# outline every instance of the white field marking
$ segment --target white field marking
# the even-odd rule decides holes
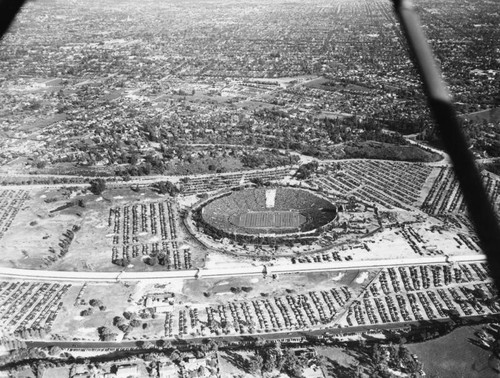
[[[266,191],[266,208],[274,208],[275,204],[276,193],[276,189],[269,189],[267,190]]]

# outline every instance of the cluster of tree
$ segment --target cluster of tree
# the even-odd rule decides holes
[[[158,263],[158,259],[157,255],[148,255],[144,260],[144,261],[147,265],[154,266]]]
[[[157,264],[159,264],[163,266],[168,265],[172,262],[167,259],[167,254],[164,250],[160,250],[160,251],[156,253],[154,252],[145,258],[144,261],[147,265],[154,266]]]
[[[24,328],[18,329],[17,328],[13,335],[22,339],[35,338],[44,338],[50,330],[48,329],[43,328],[39,327],[40,328]]]
[[[115,316],[113,320],[113,325],[126,334],[130,332],[134,328],[142,327],[144,329],[148,328],[148,323],[141,321],[156,317],[152,309],[143,312],[138,315],[138,314],[132,312],[126,311],[123,313],[123,317],[119,316]]]
[[[105,311],[106,309],[106,307],[102,301],[102,300],[95,299],[91,299],[89,302],[90,306],[94,307],[95,308],[99,308],[100,311]]]
[[[114,333],[111,329],[105,326],[102,326],[98,328],[98,332],[99,338],[101,341],[115,341],[118,335],[119,334]]]
[[[325,118],[324,122],[321,126],[328,135],[331,141],[335,143],[340,143],[361,141],[365,141],[369,140],[400,145],[405,145],[408,143],[398,131],[388,132],[384,129],[391,129],[392,119],[389,125],[387,120],[372,118],[365,118],[361,119],[356,116],[348,118],[336,119]]]
[[[237,294],[241,293],[242,291],[246,293],[247,293],[253,290],[253,288],[251,287],[245,286],[241,286],[243,287],[231,287],[230,290],[232,293]]]
[[[156,182],[151,185],[151,188],[155,191],[161,194],[169,194],[170,196],[174,196],[178,194],[179,194],[180,190],[179,189],[176,185],[169,181],[162,181],[160,182]]]
[[[300,357],[296,356],[293,351],[287,348],[282,349],[278,343],[277,345],[260,348],[255,349],[256,355],[246,360],[245,365],[246,370],[251,374],[266,373],[270,373],[276,370],[293,378],[298,378],[303,377],[303,368],[305,365],[305,361],[301,361]]]
[[[119,316],[115,316],[113,320],[113,325],[126,334],[130,332],[131,331],[133,327],[127,322],[127,320]]]
[[[144,263],[151,266],[155,266],[155,265],[159,264],[163,266],[168,265],[172,262],[167,259],[167,252],[166,254],[164,250],[162,250],[157,253],[154,252],[144,258]],[[122,267],[126,267],[131,263],[129,259],[123,258],[117,258],[111,261],[114,264]]]
[[[288,154],[281,154],[276,148],[271,150],[247,150],[240,158],[240,160],[244,166],[251,169],[260,168],[273,168],[283,166],[296,164],[299,160],[299,156]]]
[[[25,361],[32,361],[46,357],[45,351],[41,348],[28,348],[25,346],[13,349],[8,353],[0,355],[0,364],[2,367],[11,364],[10,370],[14,372],[19,371],[25,370],[26,365],[18,362]]]
[[[106,184],[105,180],[101,178],[98,178],[90,181],[90,186],[89,190],[94,194],[96,195],[100,195],[106,188]]]
[[[296,178],[300,180],[304,180],[310,178],[313,173],[317,171],[318,167],[318,162],[316,161],[311,161],[311,162],[301,165],[298,169],[295,175]]]
[[[259,177],[255,177],[250,179],[250,182],[256,185],[256,187],[260,187],[267,186],[271,185],[271,183],[267,181],[265,181],[261,178]]]
[[[72,229],[68,229],[61,235],[63,236],[60,240],[59,245],[58,243],[59,249],[60,247],[59,253],[57,256],[62,258],[63,257],[68,253],[69,249],[70,246],[75,236],[75,233],[79,231],[81,227],[77,225],[73,225]],[[58,258],[54,255],[50,256],[49,255],[49,260],[55,262]],[[49,252],[54,253],[55,255],[56,251],[53,247],[49,247]]]
[[[115,258],[117,259],[113,259],[112,262],[114,264],[123,267],[127,267],[130,263],[131,262],[127,259],[121,258]]]
[[[412,376],[422,370],[422,364],[414,358],[408,349],[403,344],[397,345],[390,343],[387,347],[383,347],[376,343],[371,348],[371,357],[375,366],[375,370],[373,373],[375,377],[380,377],[391,376],[387,368],[392,368],[395,370],[402,371]]]
[[[469,144],[471,150],[479,156],[488,158],[495,157],[500,157],[500,121],[495,121],[489,122],[485,120],[481,121],[477,120],[460,119],[461,130],[462,129]],[[434,146],[441,148],[443,147],[441,141],[439,129],[433,127],[427,129],[420,134],[420,139],[424,140]]]
[[[378,159],[404,161],[423,162],[431,162],[440,160],[442,156],[428,149],[413,145],[396,145],[389,143],[383,143],[371,141],[362,142],[348,143],[343,148],[345,158],[357,158]]]
[[[95,311],[94,308],[90,307],[86,309],[81,311],[80,314],[80,316],[87,317],[85,316],[89,316],[93,314],[94,314]]]

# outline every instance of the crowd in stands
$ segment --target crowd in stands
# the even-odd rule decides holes
[[[329,201],[309,191],[290,188],[277,187],[271,190],[276,190],[273,207],[269,209],[266,205],[266,188],[259,188],[233,191],[217,197],[199,210],[196,215],[196,219],[205,232],[217,238],[238,236],[244,240],[249,240],[258,237],[276,234],[287,235],[293,233],[302,233],[312,231],[326,225],[336,217],[337,207]],[[278,213],[291,211],[299,213],[306,221],[299,227],[285,227],[281,228],[275,227],[268,227],[264,229],[259,227],[251,228],[241,222],[240,215],[251,212],[270,212],[270,211]]]
[[[184,195],[209,192],[219,190],[225,188],[236,187],[244,184],[248,184],[252,182],[252,180],[259,179],[263,182],[278,181],[290,176],[294,171],[294,169],[289,167],[282,168],[278,168],[262,170],[234,173],[230,173],[206,176],[192,177],[185,177],[181,179],[181,193]]]

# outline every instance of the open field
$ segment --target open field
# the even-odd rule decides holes
[[[113,317],[120,314],[128,308],[129,304],[128,299],[135,291],[136,285],[110,284],[86,284],[75,286],[64,299],[61,307],[60,312],[53,325],[53,333],[57,334],[65,338],[71,339],[75,338],[79,339],[98,340],[97,328],[103,326],[112,327]],[[92,307],[89,302],[93,299],[100,300],[106,308],[101,310],[97,307]],[[90,308],[92,308],[92,313],[88,315],[82,316],[81,312]],[[117,334],[122,333],[118,331]]]
[[[433,376],[437,378],[498,378],[498,373],[492,370],[488,364],[491,353],[484,350],[468,341],[474,337],[474,331],[481,328],[482,327],[462,327],[455,330],[449,334],[437,339],[415,344],[409,344],[408,349],[413,353],[417,354],[423,365],[424,370],[429,377]]]
[[[96,196],[84,190],[58,188],[29,191],[3,190],[4,213],[0,222],[4,222],[0,246],[5,252],[0,257],[0,264],[16,268],[91,271],[97,270],[110,271],[119,271],[124,265],[134,270],[188,269],[201,261],[198,255],[192,256],[189,244],[184,243],[184,234],[178,227],[177,207],[172,200],[146,189],[136,192],[129,189],[115,189],[106,191],[102,196]],[[156,264],[144,264],[150,256],[157,256],[162,253],[166,256]],[[18,238],[22,232],[23,238]]]

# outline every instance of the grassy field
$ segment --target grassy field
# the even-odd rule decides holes
[[[462,327],[441,338],[417,344],[409,344],[408,347],[411,353],[416,353],[423,365],[424,370],[429,377],[442,378],[498,378],[499,375],[490,368],[488,364],[490,353],[469,342],[469,338],[475,338],[474,332],[482,327]]]
[[[298,212],[282,211],[265,211],[263,212],[252,212],[241,214],[239,220],[239,224],[241,227],[258,228],[263,228],[265,229],[270,227],[275,228],[297,228],[306,220]]]
[[[103,191],[102,196],[97,196],[87,191],[63,189],[50,189],[34,190],[29,193],[30,198],[23,203],[9,228],[0,239],[0,248],[3,252],[0,256],[0,266],[29,269],[46,269],[64,271],[122,271],[123,267],[112,263],[112,254],[114,230],[108,223],[110,208],[118,208],[140,204],[148,205],[152,202],[164,202],[167,196],[159,195],[148,189],[141,189],[139,193],[126,188]],[[127,269],[134,271],[153,271],[164,270],[166,266],[158,265],[152,266],[144,263],[142,253],[135,257],[131,256],[131,265]],[[138,236],[137,242],[139,246],[160,242],[160,237],[149,232]],[[191,259],[192,263],[198,265],[204,265],[205,252],[193,247]],[[65,234],[75,227],[79,228],[74,234],[65,255],[61,256],[61,242],[67,241]],[[190,246],[181,227],[177,227],[177,242],[180,247]],[[120,225],[118,242],[122,243],[121,234],[123,230],[123,218]],[[117,244],[117,248],[121,258],[122,244]],[[79,201],[84,202],[81,207]]]
[[[106,326],[113,329],[117,334],[122,335],[122,333],[112,325],[114,316],[121,316],[123,312],[131,306],[127,300],[131,297],[135,291],[135,285],[123,284],[117,283],[115,284],[91,284],[87,285],[82,294],[80,299],[85,301],[85,305],[79,304],[75,306],[75,301],[77,296],[81,289],[81,285],[75,285],[68,294],[64,298],[64,305],[57,317],[53,327],[53,332],[68,337],[69,339],[76,338],[96,340],[98,338],[97,333],[97,327]],[[81,316],[81,311],[85,310],[91,307],[88,303],[92,299],[100,299],[107,308],[103,311],[96,309],[92,315],[86,316]],[[134,333],[138,334],[138,330]]]
[[[317,347],[316,351],[322,363],[323,369],[322,368],[325,377],[330,378],[338,377],[338,374],[345,374],[345,376],[352,376],[356,372],[357,366],[359,363],[359,356],[356,356],[355,353],[345,348],[339,347]]]

